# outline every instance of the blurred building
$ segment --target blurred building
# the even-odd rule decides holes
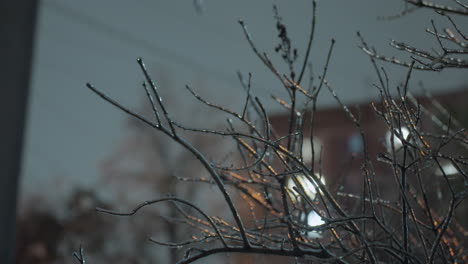
[[[314,162],[314,171],[320,174],[327,187],[337,200],[341,202],[347,213],[361,207],[355,207],[362,199],[364,175],[362,169],[365,160],[364,153],[364,143],[355,125],[341,107],[318,109],[314,118],[313,138],[315,157]],[[375,170],[375,182],[378,187],[379,199],[390,204],[400,199],[400,193],[396,191],[395,178],[392,167],[384,159],[391,150],[390,133],[384,121],[376,113],[370,102],[361,103],[348,106],[353,115],[359,119],[365,134],[366,146],[369,156]],[[457,130],[458,120],[465,128],[468,124],[466,103],[468,99],[468,89],[462,88],[455,92],[439,93],[430,98],[422,96],[414,98],[420,103],[422,108],[433,114],[439,119],[452,124],[451,130]],[[434,175],[442,176],[439,168],[424,168],[423,177],[432,181],[426,184],[432,187],[427,195],[433,204],[434,213],[446,207],[447,197],[442,197],[443,189],[446,184],[444,177],[434,177]],[[255,263],[261,261],[272,263],[288,263],[293,262],[294,258],[278,256],[271,256],[240,254],[236,257],[237,263]],[[312,159],[310,143],[310,113],[305,113],[303,130],[304,142],[302,149],[302,157],[305,163],[310,167],[312,163]],[[288,135],[290,113],[271,115],[270,122],[275,133],[282,136]],[[426,140],[432,142],[431,134],[444,133],[433,120],[434,117],[422,113],[420,122],[421,130],[427,133]],[[452,221],[458,232],[466,232],[468,225],[466,218],[468,206],[461,205]],[[447,163],[442,165],[444,171],[450,179],[457,179],[450,183],[459,190],[463,190],[463,178],[455,168]],[[466,155],[466,150],[455,144],[448,144],[442,152],[452,156]],[[436,104],[440,103],[449,112],[453,121],[443,116]],[[315,187],[310,185],[306,179],[302,184],[306,192],[311,189],[315,195]],[[395,150],[401,152],[401,141],[394,137]],[[256,209],[257,219],[261,219],[264,213],[260,206]],[[242,212],[245,217],[250,217],[249,209],[246,205]],[[379,101],[375,101],[374,106],[381,111],[383,106]],[[401,132],[406,138],[408,131],[404,126]],[[407,181],[416,186],[416,179],[412,178]],[[281,164],[277,164],[279,173],[282,169]],[[460,244],[465,246],[467,242],[462,240]],[[461,245],[455,241],[455,248]],[[327,238],[318,236],[325,242]],[[417,214],[419,209],[413,209]],[[286,146],[286,139],[282,144]],[[310,263],[306,261],[301,263]]]
[[[315,168],[322,171],[327,183],[332,190],[358,194],[362,189],[362,172],[361,167],[364,160],[364,143],[355,125],[341,107],[318,110],[315,115],[314,142],[316,150]],[[376,114],[370,102],[366,102],[348,106],[353,114],[360,120],[366,139],[367,150],[374,164],[377,175],[382,185],[394,183],[390,166],[376,159],[383,153],[389,152],[390,134],[385,122]],[[434,100],[446,107],[452,116],[464,124],[468,124],[466,102],[468,98],[468,89],[462,88],[455,92],[439,93],[434,96]],[[280,135],[286,135],[288,131],[288,124],[289,114],[271,116],[271,123]],[[428,132],[441,131],[428,115],[421,113],[421,129]],[[423,96],[415,98],[425,109],[441,118],[439,110],[431,103],[432,99]],[[310,122],[305,121],[303,132],[305,141],[310,141]],[[383,109],[379,101],[373,101],[377,109]],[[399,145],[399,141],[396,137],[395,142],[396,149]],[[310,116],[306,115],[304,120],[308,120]],[[311,152],[310,148],[305,152]],[[402,133],[405,134],[404,127]]]

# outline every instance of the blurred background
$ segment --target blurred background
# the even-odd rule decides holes
[[[0,257],[10,263],[73,263],[71,255],[82,244],[92,263],[172,263],[182,253],[152,244],[147,239],[153,236],[165,241],[178,241],[184,232],[159,216],[175,214],[169,207],[151,208],[138,217],[120,218],[97,214],[92,208],[99,207],[128,210],[140,202],[169,194],[177,194],[203,205],[221,217],[224,213],[224,206],[215,202],[219,194],[208,186],[195,189],[189,184],[174,184],[180,178],[204,173],[195,160],[164,137],[130,118],[99,98],[84,86],[88,81],[124,105],[149,116],[151,112],[140,84],[144,78],[136,62],[136,57],[142,57],[151,73],[174,119],[191,126],[217,128],[225,127],[225,116],[217,114],[193,98],[185,88],[186,83],[207,100],[240,112],[246,96],[237,75],[252,73],[252,92],[261,99],[278,130],[287,123],[287,113],[270,96],[284,97],[285,93],[277,79],[256,57],[249,46],[238,23],[238,18],[244,20],[259,50],[267,52],[280,70],[288,71],[275,49],[278,43],[273,8],[275,3],[302,62],[309,34],[312,11],[311,1],[250,1],[246,0],[226,1],[197,0],[193,1],[98,1],[44,0],[2,4],[2,56],[7,59],[2,63],[2,77],[5,81],[1,96],[2,106],[2,176],[0,188],[2,210],[0,222],[1,233]],[[357,30],[382,54],[409,58],[388,46],[391,39],[404,41],[423,48],[436,46],[435,39],[423,31],[430,26],[430,18],[440,19],[431,12],[423,9],[398,19],[380,19],[400,13],[403,8],[401,1],[375,0],[348,1],[344,0],[318,1],[316,35],[310,58],[313,73],[320,76],[332,37],[337,40],[327,76],[341,99],[348,105],[364,105],[378,98],[378,92],[372,85],[377,79],[368,58],[358,47]],[[362,144],[342,115],[333,98],[326,92],[319,98],[318,144],[324,148],[324,174],[338,175],[343,168],[327,162],[327,157],[342,155],[344,159],[360,151]],[[451,103],[454,111],[464,116],[468,77],[462,70],[439,72],[415,72],[411,80],[412,92],[420,95],[419,82],[436,95]],[[228,157],[229,149],[220,139],[188,136],[209,157]],[[378,127],[376,118],[368,114],[376,153],[385,137],[384,127]],[[403,80],[407,70],[390,64],[384,64],[394,87]],[[372,109],[363,109],[364,117]]]

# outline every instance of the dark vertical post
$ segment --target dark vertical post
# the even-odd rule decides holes
[[[33,43],[36,19],[37,0],[32,0],[26,1],[0,1],[0,262],[9,264],[14,262],[16,219],[16,209],[17,193],[21,162],[23,143],[25,117],[27,106],[27,101],[30,79]]]

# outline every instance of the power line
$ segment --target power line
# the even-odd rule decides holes
[[[124,42],[151,53],[156,53],[162,58],[166,60],[171,61],[180,66],[186,67],[192,70],[200,72],[213,78],[222,81],[231,86],[240,87],[239,83],[235,77],[235,73],[229,74],[214,68],[209,67],[187,56],[184,56],[167,48],[158,45],[148,40],[126,31],[122,30],[100,20],[95,17],[87,15],[76,10],[57,1],[42,1],[43,5],[50,10],[62,15],[65,18],[73,20],[80,24],[85,25],[100,33],[104,34],[117,41]]]

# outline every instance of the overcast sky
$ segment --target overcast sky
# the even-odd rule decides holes
[[[22,199],[29,193],[40,192],[58,178],[64,184],[54,192],[60,197],[75,184],[91,186],[95,181],[97,174],[96,165],[111,152],[126,133],[123,123],[125,116],[85,89],[85,82],[91,82],[119,101],[134,108],[141,106],[143,95],[140,85],[143,77],[135,61],[136,57],[143,57],[175,116],[187,121],[200,122],[206,120],[184,89],[184,84],[190,84],[197,91],[211,100],[238,110],[244,97],[236,76],[236,71],[253,74],[252,91],[263,99],[269,113],[278,112],[280,108],[270,100],[270,94],[283,95],[280,84],[255,56],[245,40],[237,20],[241,18],[245,21],[259,49],[268,53],[278,67],[285,70],[273,49],[278,43],[271,5],[277,4],[292,40],[302,59],[309,32],[312,9],[311,1],[251,1],[247,0],[201,1],[203,12],[199,13],[192,1],[165,1],[143,0],[134,2],[119,0],[94,1],[42,0],[39,9],[34,55],[34,63],[22,176]],[[332,36],[337,42],[327,77],[345,103],[368,101],[377,94],[371,84],[376,81],[369,60],[358,48],[357,29],[380,51],[391,56],[402,54],[389,47],[391,38],[425,47],[436,46],[435,40],[423,32],[430,24],[430,18],[436,16],[433,12],[419,11],[397,20],[378,20],[376,17],[394,15],[404,8],[399,0],[328,0],[318,1],[316,37],[311,55],[314,72],[320,74]],[[441,73],[417,73],[413,76],[412,85],[424,78],[426,87],[437,90],[457,89],[468,79],[460,70]],[[398,84],[405,73],[405,69],[384,64],[394,85]],[[320,100],[321,107],[332,107],[335,101],[327,95]]]

